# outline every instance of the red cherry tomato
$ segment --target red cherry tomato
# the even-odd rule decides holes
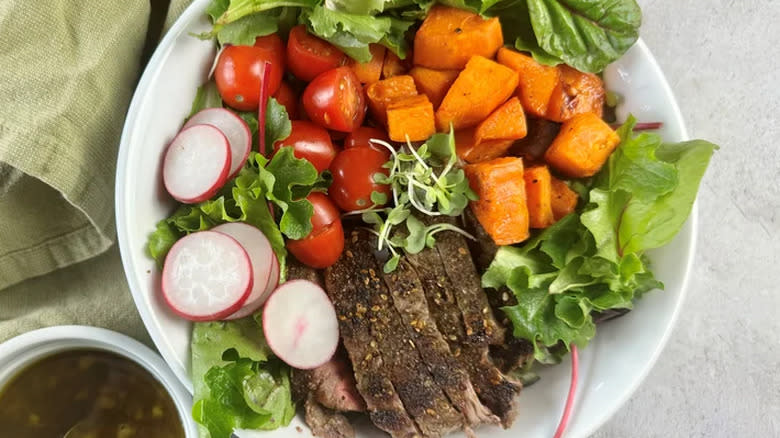
[[[278,90],[273,96],[280,104],[284,106],[290,119],[297,119],[298,97],[291,87],[286,82],[282,82]]]
[[[312,163],[319,173],[326,170],[337,154],[337,150],[332,143],[328,131],[312,122],[296,120],[291,122],[292,127],[291,133],[286,139],[278,141],[274,144],[274,150],[276,151],[283,146],[292,146],[296,157],[301,159],[305,159]]]
[[[390,142],[389,138],[386,132],[381,129],[373,127],[362,126],[348,134],[344,140],[344,149],[347,149],[359,147],[370,147],[385,153],[388,158],[390,153],[384,146],[379,145],[375,145],[369,142],[370,139],[375,139],[382,140],[386,142]]]
[[[344,247],[344,235],[339,210],[327,196],[321,193],[316,192],[311,194],[306,198],[313,204],[314,212],[311,221],[313,228],[311,234],[302,240],[287,240],[287,248],[299,261],[313,268],[321,269],[332,265],[338,260]]]
[[[374,182],[373,177],[375,173],[383,173],[388,174],[388,170],[382,167],[387,161],[386,155],[374,149],[365,147],[346,149],[338,154],[331,164],[330,169],[333,176],[333,181],[328,191],[332,200],[344,211],[352,211],[364,209],[372,206],[373,204],[370,198],[373,190],[390,196],[390,186],[385,184],[378,184]]]
[[[364,92],[362,87],[354,73],[349,67],[340,67],[321,74],[314,79],[305,89],[303,95],[304,110],[312,121],[328,129],[343,132],[352,132],[362,124],[366,114],[366,106]]]
[[[331,44],[308,33],[304,25],[298,25],[290,31],[287,47],[287,55],[290,71],[300,79],[309,82],[321,73],[343,65],[347,62],[347,57],[343,52]]]
[[[312,233],[315,234],[327,227],[336,221],[340,221],[341,213],[337,206],[333,202],[326,194],[319,192],[312,192],[306,199],[312,203],[314,210],[311,220],[312,226]]]
[[[215,79],[218,91],[225,102],[234,109],[245,111],[255,111],[258,107],[262,82],[262,63],[267,62],[271,70],[268,88],[269,94],[275,93],[279,87],[284,69],[284,54],[283,45],[278,35],[274,34],[258,38],[255,46],[228,46],[221,52],[215,71]]]

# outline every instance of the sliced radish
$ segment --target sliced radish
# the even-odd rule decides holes
[[[236,312],[246,301],[252,291],[253,281],[252,265],[248,253],[237,240],[223,233],[209,231],[202,231],[185,236],[174,244],[166,257],[162,274],[162,290],[164,299],[174,312],[187,319],[195,321],[206,321],[219,320]]]
[[[196,203],[209,199],[223,186],[227,179],[231,164],[231,150],[227,139],[219,129],[209,125],[196,125],[182,130],[173,140],[166,151],[163,164],[163,182],[168,192],[177,200],[183,203]]]
[[[252,138],[251,131],[246,122],[233,112],[223,108],[207,108],[197,113],[190,118],[184,126],[185,129],[192,126],[200,124],[210,125],[218,129],[224,134],[228,141],[231,151],[231,165],[228,178],[235,177],[244,165],[250,153],[252,145]]]
[[[278,280],[278,261],[270,243],[262,231],[255,227],[245,223],[235,222],[233,223],[226,223],[213,228],[212,231],[223,233],[233,238],[241,244],[249,256],[253,271],[254,284],[250,295],[241,309],[225,319],[238,319],[252,314],[267,300],[270,291],[275,288]],[[276,265],[276,273],[273,272]]]
[[[283,284],[276,289],[267,301],[263,311],[263,328],[266,339],[272,351],[283,361],[293,367],[301,369],[313,369],[329,361],[335,353],[339,339],[338,323],[333,305],[321,287],[314,283],[306,280],[293,280]]]

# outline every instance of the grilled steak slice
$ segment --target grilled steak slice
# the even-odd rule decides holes
[[[354,438],[356,433],[346,417],[339,413],[324,407],[311,397],[304,400],[304,416],[306,424],[310,427],[312,434],[320,438]]]
[[[337,411],[365,411],[365,403],[357,390],[354,375],[350,364],[343,351],[339,350],[331,360],[325,364],[312,370],[303,370],[293,369],[292,386],[294,390],[294,400],[303,401],[310,395],[319,403],[325,407]]]
[[[448,397],[454,407],[460,411],[466,421],[465,426],[471,426],[483,423],[497,423],[498,419],[481,403],[469,379],[469,375],[463,367],[452,355],[447,342],[437,328],[436,324],[428,310],[428,306],[423,287],[413,267],[406,260],[402,259],[394,273],[382,275],[391,293],[394,305],[410,337],[415,344],[423,360],[434,379]]]
[[[406,257],[418,274],[428,303],[429,311],[436,323],[437,327],[449,344],[454,356],[469,374],[473,386],[483,404],[501,419],[502,424],[508,428],[515,416],[515,399],[521,388],[519,384],[513,382],[506,378],[490,360],[488,356],[488,336],[480,336],[466,335],[463,316],[458,302],[463,294],[463,289],[454,286],[454,281],[450,276],[438,251],[434,248],[424,250],[418,254],[410,255]],[[437,247],[440,243],[441,237],[437,241]],[[441,233],[440,236],[453,233]]]
[[[366,313],[371,323],[371,329],[385,366],[389,371],[389,377],[404,406],[413,419],[424,436],[435,437],[441,436],[462,426],[463,418],[452,406],[440,387],[436,383],[421,358],[415,343],[408,334],[400,317],[395,309],[393,300],[381,276],[382,267],[374,257],[376,241],[366,230],[355,230],[346,244],[346,258],[352,257],[360,267],[351,274],[357,277],[362,290],[356,293],[366,295],[369,303]]]
[[[410,438],[419,436],[420,432],[404,407],[390,379],[391,367],[387,366],[376,339],[377,331],[372,329],[374,317],[368,314],[373,293],[367,271],[353,252],[351,240],[348,236],[346,249],[338,262],[326,270],[325,275],[326,290],[334,305],[339,321],[340,334],[354,370],[358,391],[365,401],[370,419],[379,428],[398,438]]]
[[[481,281],[470,254],[465,238],[459,234],[451,232],[444,232],[437,235],[435,248],[439,253],[440,257],[443,262],[446,274],[453,286],[457,304],[461,311],[466,330],[466,335],[469,341],[478,344],[485,342],[489,344],[498,345],[502,344],[504,340],[504,329],[496,320],[492,312],[486,295],[481,286]]]
[[[287,277],[289,280],[296,279],[308,280],[322,286],[324,283],[320,271],[305,265],[298,261],[293,256],[288,256],[287,261]]]
[[[476,238],[476,240],[470,240],[467,242],[471,251],[473,260],[479,272],[485,272],[493,261],[498,250],[498,247],[490,236],[482,226],[470,208],[466,208],[463,213],[463,219],[466,230]]]

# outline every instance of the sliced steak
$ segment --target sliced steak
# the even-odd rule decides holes
[[[298,261],[293,256],[288,256],[287,261],[287,280],[299,279],[311,281],[322,286],[324,284],[321,272],[313,268],[307,266]]]
[[[305,421],[311,430],[313,435],[322,438],[355,438],[355,432],[351,424],[345,416],[335,411],[326,408],[310,397],[304,401],[304,415]]]
[[[463,418],[452,405],[433,378],[422,359],[415,343],[409,335],[394,305],[393,299],[381,276],[382,266],[375,258],[375,238],[365,230],[356,230],[351,235],[346,245],[345,253],[357,260],[361,268],[357,272],[369,301],[367,315],[372,323],[371,328],[385,365],[390,371],[390,379],[404,406],[424,436],[438,437],[460,428],[463,424]]]
[[[370,419],[379,428],[398,438],[411,438],[420,436],[419,430],[405,409],[390,379],[391,367],[386,365],[376,338],[376,330],[372,330],[373,317],[368,314],[373,293],[367,271],[348,245],[339,261],[325,271],[325,282],[326,290],[334,305],[339,321],[340,334],[354,370],[358,391],[365,401]]]
[[[470,248],[473,260],[479,272],[485,272],[493,261],[498,250],[498,247],[490,236],[482,226],[471,209],[472,208],[465,208],[463,216],[463,221],[465,226],[465,230],[474,236],[477,240],[470,240],[467,242]]]
[[[343,351],[339,350],[329,362],[313,370],[293,370],[292,384],[296,401],[303,401],[310,395],[319,403],[325,407],[337,411],[355,411],[360,412],[365,411],[365,403],[357,390],[354,375],[350,364]]]
[[[459,234],[452,232],[443,232],[438,234],[435,247],[444,265],[446,275],[450,280],[458,306],[462,314],[468,340],[476,344],[484,343],[496,345],[502,344],[504,340],[504,329],[496,320],[492,312],[486,295],[481,286],[481,280],[470,254],[465,238]]]
[[[406,328],[407,333],[416,345],[422,359],[436,382],[448,397],[452,404],[464,417],[466,427],[484,423],[497,423],[498,419],[481,403],[472,385],[468,374],[461,364],[454,358],[447,343],[429,312],[425,292],[416,272],[409,262],[402,259],[394,273],[382,275],[391,293],[394,306]],[[379,260],[381,264],[385,260]]]
[[[479,398],[494,414],[498,416],[505,427],[510,425],[516,414],[515,400],[522,386],[505,377],[488,357],[489,336],[474,336],[474,329],[468,337],[459,301],[463,294],[463,289],[455,286],[438,249],[426,249],[417,255],[407,255],[407,259],[417,272],[427,299],[429,311],[436,323],[438,329],[447,341],[454,356],[468,373]],[[444,232],[437,236],[437,247],[440,243],[444,234],[453,234]]]

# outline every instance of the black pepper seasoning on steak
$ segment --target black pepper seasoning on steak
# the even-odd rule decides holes
[[[427,299],[429,311],[435,321],[439,330],[447,341],[454,356],[469,374],[473,386],[483,404],[501,419],[502,424],[507,428],[512,422],[516,414],[516,398],[522,387],[505,377],[488,357],[488,336],[474,336],[474,330],[467,336],[462,312],[463,302],[474,302],[478,299],[462,299],[465,291],[474,290],[455,286],[455,280],[450,277],[450,270],[446,269],[444,260],[437,249],[426,249],[418,254],[407,255],[407,259],[417,272]],[[437,236],[437,247],[441,242],[440,236],[453,233],[445,232]],[[479,294],[484,295],[480,288]],[[453,265],[456,270],[459,265]],[[458,263],[451,260],[450,263]]]
[[[371,327],[372,323],[368,314],[371,291],[359,272],[363,268],[348,246],[337,263],[325,271],[326,290],[334,305],[339,321],[340,335],[353,365],[358,391],[365,401],[370,419],[379,428],[396,438],[412,438],[420,436],[420,432],[406,411],[389,377],[390,368],[386,366]],[[352,241],[348,235],[347,242]]]
[[[461,427],[464,419],[453,407],[433,378],[421,357],[416,345],[407,332],[399,315],[394,306],[393,299],[381,276],[381,266],[374,257],[376,240],[365,230],[355,230],[347,240],[345,254],[358,261],[358,270],[352,274],[358,278],[368,302],[366,314],[371,324],[371,332],[381,354],[384,365],[389,371],[389,377],[406,410],[411,416],[424,436],[439,437]],[[329,277],[326,284],[332,284]],[[353,360],[353,367],[358,367]]]
[[[416,345],[419,352],[435,381],[441,388],[455,407],[463,415],[468,434],[468,427],[483,423],[497,423],[498,419],[480,402],[466,371],[451,353],[449,345],[438,328],[428,309],[428,305],[421,282],[414,269],[407,260],[402,259],[394,272],[382,275],[392,295],[395,308],[403,322],[409,335]],[[378,261],[384,264],[384,259]]]

